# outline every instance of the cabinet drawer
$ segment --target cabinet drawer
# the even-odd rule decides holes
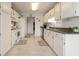
[[[62,39],[64,38],[64,34],[59,33],[55,32],[54,34],[55,36],[54,37]]]

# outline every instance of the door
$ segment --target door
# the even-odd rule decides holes
[[[33,17],[33,33],[35,36],[35,17]]]

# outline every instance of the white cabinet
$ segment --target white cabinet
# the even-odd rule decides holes
[[[54,14],[55,10],[54,8],[52,9],[44,15],[44,22],[48,22],[48,18],[49,19],[56,16]]]
[[[8,13],[11,14],[11,3],[9,2],[1,2],[1,10],[3,10],[3,11]]]
[[[54,48],[53,49],[56,53],[58,56],[58,38],[55,37],[54,40]]]
[[[17,13],[13,8],[11,11],[11,16],[17,19],[18,20],[20,16],[19,13]]]
[[[11,39],[12,48],[16,42],[17,38],[17,31],[16,30],[12,30],[11,33],[11,37],[12,41]]]
[[[74,2],[61,2],[61,17],[62,19],[72,17],[74,16]]]
[[[65,36],[65,50],[64,53],[65,51],[64,55],[69,56],[79,56],[79,34],[68,34],[66,35]]]
[[[44,17],[44,22],[48,22],[49,14],[47,12]]]
[[[74,2],[74,16],[79,16],[79,2]]]
[[[0,51],[1,55],[5,55],[5,54],[11,47],[11,3],[9,2],[1,2],[0,5],[0,35],[1,33],[0,40]]]
[[[63,19],[69,18],[77,16],[79,16],[79,2],[60,2],[62,3],[57,3],[54,7],[54,8],[50,10],[50,11],[45,14],[44,18],[44,22],[48,22],[48,19],[52,17],[55,17],[56,21]]]
[[[55,51],[57,55],[62,56],[63,54],[63,50],[64,46],[63,48],[64,42],[63,43],[64,39],[64,35],[60,33],[48,30],[44,29],[44,38],[45,40],[51,48]]]
[[[0,25],[1,29],[1,55],[4,55],[11,47],[11,21],[10,14],[6,13],[2,11],[1,12],[1,27]]]
[[[54,44],[54,33],[52,31],[48,30],[49,32],[48,31],[49,36],[48,39],[48,43],[53,50]]]
[[[64,40],[64,34],[58,33],[59,32],[54,32],[54,48],[53,48],[58,56],[62,56],[63,54],[63,48],[64,42],[63,44]]]
[[[55,8],[54,8],[50,10],[50,18],[53,17],[55,17]]]
[[[60,3],[57,3],[54,8],[55,8],[55,18],[56,20],[60,20],[60,19],[61,13],[60,15],[61,12],[60,7],[61,9]]]
[[[54,43],[54,36],[52,31],[44,29],[44,38],[45,40],[52,49],[53,49]]]
[[[78,16],[79,16],[79,2],[61,2],[61,17],[62,19],[67,18]]]
[[[64,34],[52,31],[45,29],[44,30],[44,38],[45,40],[51,48],[55,51],[58,56],[79,56],[79,45],[78,47],[79,43],[79,41],[78,37],[79,39],[79,34]],[[54,38],[54,39],[53,40],[53,38]]]

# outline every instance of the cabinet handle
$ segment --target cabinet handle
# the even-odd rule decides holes
[[[1,37],[1,32],[0,35]]]
[[[57,34],[56,33],[56,35],[57,35]]]
[[[76,15],[76,10],[75,13]]]
[[[65,46],[65,41],[64,44]]]

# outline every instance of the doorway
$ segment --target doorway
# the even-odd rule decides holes
[[[33,17],[33,35],[35,35],[35,17]]]

